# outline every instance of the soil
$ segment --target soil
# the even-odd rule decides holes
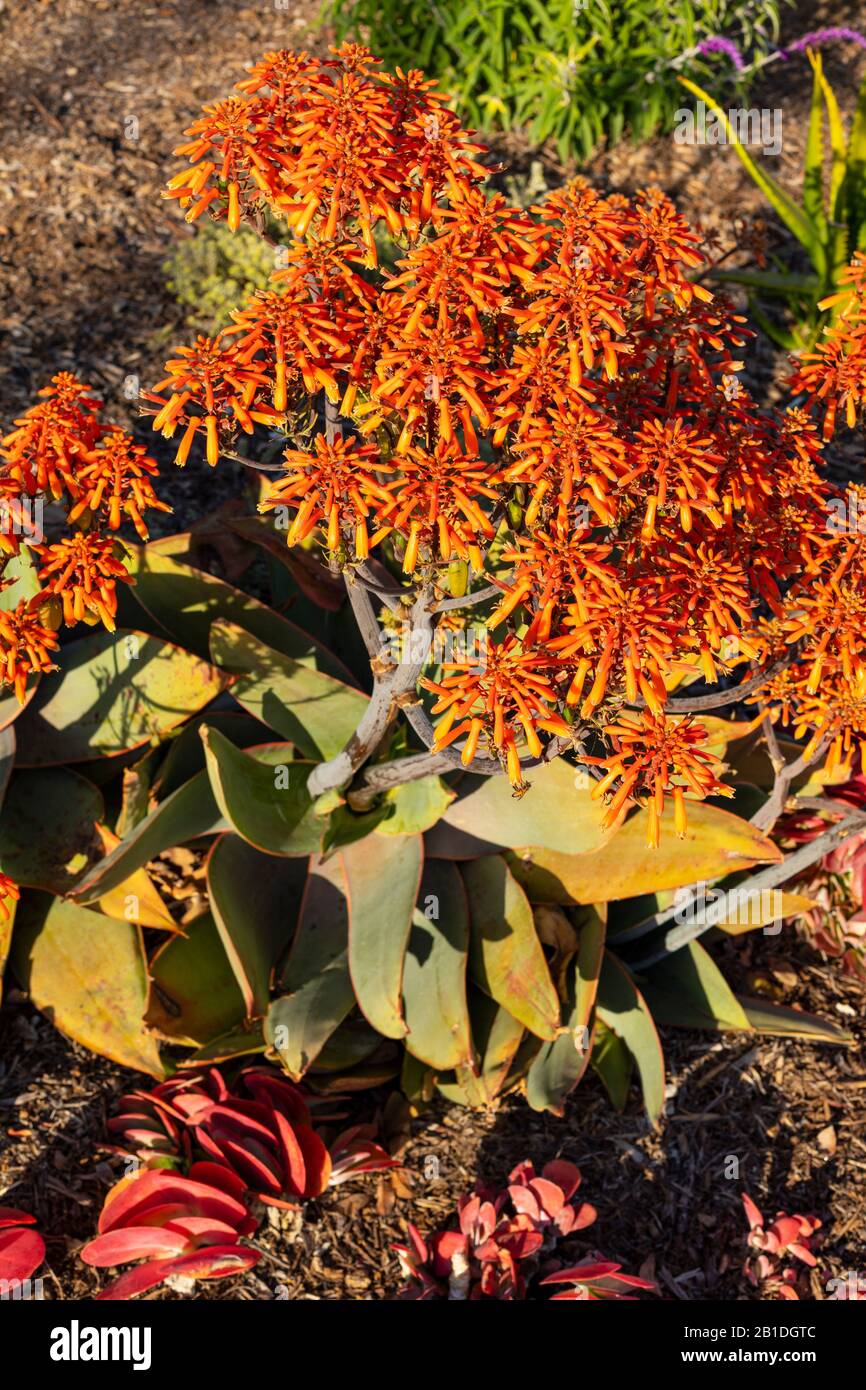
[[[740,1277],[744,1227],[739,1194],[746,1189],[764,1211],[816,1212],[826,1225],[826,1274],[865,1269],[866,1141],[863,990],[798,938],[756,936],[724,946],[726,973],[736,981],[757,968],[772,973],[785,1000],[843,1023],[857,1039],[851,1048],[815,1047],[796,1041],[665,1031],[669,1111],[657,1132],[648,1127],[634,1092],[625,1114],[617,1116],[594,1077],[585,1080],[560,1119],[534,1114],[518,1096],[485,1114],[434,1105],[415,1117],[397,1116],[411,1131],[401,1180],[362,1178],[310,1205],[301,1222],[261,1228],[265,1259],[244,1278],[196,1287],[194,1298],[376,1299],[394,1297],[399,1281],[390,1245],[402,1237],[405,1219],[431,1232],[478,1176],[498,1183],[527,1155],[539,1166],[557,1154],[578,1162],[599,1221],[574,1243],[575,1254],[597,1249],[656,1279],[665,1298],[731,1300],[753,1296]],[[110,415],[155,444],[123,390],[127,377],[153,381],[180,326],[180,314],[166,289],[162,263],[186,227],[158,193],[173,166],[170,149],[201,103],[224,92],[253,57],[281,44],[322,51],[329,37],[317,24],[318,0],[279,9],[224,0],[0,0],[0,322],[6,371],[0,383],[0,419],[10,422],[54,371],[74,370],[103,394]],[[91,1298],[106,1281],[75,1258],[121,1161],[101,1148],[111,1101],[139,1079],[75,1046],[8,987],[0,1020],[0,1199],[34,1212],[48,1241],[45,1298]],[[658,182],[704,225],[727,233],[730,213],[764,215],[762,200],[730,149],[677,145],[667,137],[599,154],[587,172],[600,185],[625,191]],[[774,170],[783,185],[797,191],[811,76],[804,59],[769,66],[753,87],[753,104],[784,109],[784,144]],[[167,529],[181,529],[239,491],[237,471],[168,470],[162,490],[176,509]],[[862,4],[808,5],[784,16],[783,42],[823,23],[866,25]],[[852,110],[863,54],[839,45],[825,52],[826,67],[845,113]],[[753,387],[771,399],[780,356],[761,339],[751,369]],[[497,141],[496,152],[526,170],[533,153],[515,139]],[[551,182],[560,175],[554,159],[544,159]],[[843,451],[838,465],[852,469],[858,461]],[[178,1298],[177,1291],[159,1290],[149,1297]],[[368,1099],[384,1108],[385,1093]]]

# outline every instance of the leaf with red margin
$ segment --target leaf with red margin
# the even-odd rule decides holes
[[[294,1131],[303,1155],[306,1174],[306,1181],[303,1196],[307,1198],[317,1197],[327,1189],[331,1175],[331,1159],[327,1149],[320,1137],[311,1127],[304,1125],[297,1125]]]
[[[155,1226],[133,1226],[119,1228],[98,1236],[84,1246],[80,1253],[80,1257],[84,1263],[93,1266],[115,1266],[139,1259],[166,1258],[184,1253],[190,1248],[190,1238],[177,1230],[168,1230]]]
[[[126,1224],[133,1225],[153,1207],[172,1201],[189,1208],[191,1214],[210,1216],[236,1226],[246,1218],[247,1212],[242,1203],[226,1194],[167,1170],[153,1170],[134,1174],[120,1180],[107,1194],[97,1228],[101,1234]]]
[[[45,1257],[45,1245],[40,1233],[30,1228],[17,1226],[0,1230],[0,1280],[9,1283],[26,1280],[43,1261]]]
[[[280,1144],[285,1180],[285,1190],[291,1195],[303,1196],[307,1180],[306,1166],[303,1149],[293,1126],[282,1112],[274,1110],[273,1121]]]
[[[221,1278],[245,1272],[254,1266],[262,1256],[262,1252],[238,1246],[209,1247],[171,1260],[154,1260],[129,1271],[97,1295],[96,1301],[109,1301],[126,1300],[161,1284],[172,1274],[204,1279]]]
[[[190,1167],[188,1175],[191,1180],[215,1187],[232,1197],[241,1200],[248,1189],[240,1177],[230,1168],[214,1161],[201,1160],[196,1162]]]

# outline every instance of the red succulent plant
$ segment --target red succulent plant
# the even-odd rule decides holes
[[[182,1073],[147,1091],[137,1091],[121,1098],[118,1113],[108,1121],[109,1131],[121,1139],[123,1152],[133,1153],[147,1162],[169,1157],[179,1160],[193,1178],[220,1185],[226,1173],[232,1180],[231,1190],[256,1197],[266,1204],[291,1208],[360,1173],[385,1170],[400,1165],[374,1141],[375,1128],[359,1124],[337,1135],[329,1148],[314,1127],[307,1099],[302,1089],[267,1067],[244,1068],[231,1088],[217,1068]]]
[[[20,1210],[0,1205],[0,1285],[4,1290],[11,1286],[17,1285],[28,1279],[42,1263],[45,1257],[45,1245],[42,1237],[34,1228],[36,1217]]]
[[[261,1257],[259,1252],[240,1245],[241,1238],[252,1234],[259,1223],[240,1199],[245,1187],[225,1168],[215,1175],[220,1184],[203,1182],[162,1170],[143,1170],[120,1180],[108,1193],[99,1220],[97,1236],[83,1247],[80,1255],[85,1264],[104,1268],[139,1262],[96,1296],[101,1300],[123,1300],[152,1289],[174,1275],[203,1280],[226,1277],[250,1269]]]
[[[492,1189],[479,1185],[473,1194],[459,1198],[455,1227],[446,1228],[426,1241],[412,1224],[407,1222],[408,1244],[395,1247],[407,1283],[399,1297],[414,1301],[483,1299],[526,1300],[530,1281],[540,1272],[552,1271],[546,1281],[574,1282],[577,1288],[554,1297],[619,1297],[623,1288],[652,1289],[649,1282],[618,1274],[620,1266],[595,1260],[584,1266],[559,1270],[558,1244],[594,1223],[597,1211],[588,1203],[577,1203],[575,1196],[581,1180],[579,1169],[566,1160],[554,1160],[537,1175],[531,1161],[521,1163],[511,1172],[506,1189]],[[577,1277],[583,1269],[583,1284]]]
[[[747,1194],[742,1194],[743,1205],[749,1225],[748,1245],[750,1253],[742,1270],[751,1285],[759,1289],[763,1296],[771,1299],[796,1300],[801,1296],[798,1290],[799,1274],[796,1267],[784,1262],[792,1258],[809,1267],[815,1267],[818,1262],[814,1253],[815,1235],[823,1223],[815,1216],[791,1215],[779,1212],[771,1223],[767,1224],[762,1214]]]

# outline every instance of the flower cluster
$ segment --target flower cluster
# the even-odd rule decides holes
[[[520,792],[524,767],[544,754],[543,734],[580,743],[601,766],[613,817],[628,800],[648,806],[649,843],[657,843],[663,808],[670,797],[677,834],[687,833],[687,800],[725,792],[720,768],[702,752],[700,726],[670,719],[668,697],[686,682],[717,684],[746,663],[769,676],[759,699],[775,711],[777,667],[794,665],[790,718],[812,749],[847,767],[866,735],[866,666],[862,662],[866,573],[861,541],[846,541],[827,527],[829,489],[818,470],[823,443],[811,413],[817,401],[840,400],[850,421],[866,396],[866,330],[853,307],[845,308],[837,347],[800,366],[807,407],[760,411],[736,376],[749,330],[727,302],[708,293],[698,278],[704,258],[699,237],[659,190],[603,197],[578,178],[525,212],[483,187],[485,156],[418,73],[381,74],[367,50],[347,45],[324,61],[289,52],[267,54],[231,99],[206,109],[181,150],[191,165],[168,186],[192,218],[206,209],[234,225],[282,216],[293,237],[270,289],[239,308],[222,336],[179,349],[153,393],[156,429],[181,434],[179,463],[201,435],[210,462],[258,423],[295,436],[260,508],[288,512],[287,543],[320,544],[333,563],[363,570],[373,552],[404,582],[442,594],[455,561],[490,580],[502,596],[488,614],[485,653],[428,675],[437,749],[457,741],[465,765],[481,754],[498,759]],[[291,427],[303,409],[328,425],[309,445]],[[859,295],[864,269],[855,260],[848,297]],[[390,241],[389,269],[379,265],[376,238]]]
[[[0,614],[0,681],[12,686],[23,703],[28,676],[53,669],[53,654],[59,645],[56,633],[61,624],[100,623],[112,631],[117,607],[116,584],[129,582],[124,549],[115,534],[128,521],[143,541],[149,536],[143,514],[148,510],[171,510],[154,492],[157,463],[127,433],[99,419],[103,404],[92,396],[90,388],[66,372],[55,375],[49,385],[39,392],[39,400],[15,424],[0,446],[0,542],[7,557],[25,546],[36,558],[41,589],[35,596]],[[63,504],[69,534],[45,541],[40,518],[47,503]],[[0,578],[0,589],[10,582]]]
[[[156,462],[127,433],[101,420],[102,403],[75,376],[61,371],[38,394],[38,402],[14,422],[14,429],[0,441],[0,595],[0,688],[9,687],[22,705],[33,688],[33,678],[56,669],[60,626],[101,624],[113,632],[117,607],[117,585],[130,582],[124,548],[116,533],[128,522],[144,541],[148,534],[144,513],[149,510],[171,510],[155,493]],[[15,581],[5,573],[9,560],[20,554],[40,584],[33,597],[17,598]],[[8,916],[7,900],[19,897],[15,883],[0,872],[0,920]],[[48,526],[47,507],[57,511],[57,521]]]
[[[630,1298],[629,1290],[654,1290],[651,1282],[619,1273],[620,1266],[594,1257],[567,1267],[558,1251],[559,1244],[594,1223],[597,1213],[591,1205],[574,1200],[582,1175],[569,1161],[557,1160],[546,1165],[539,1176],[530,1161],[516,1166],[505,1189],[491,1189],[478,1185],[474,1193],[459,1200],[455,1228],[446,1228],[426,1242],[414,1226],[407,1224],[409,1245],[395,1247],[403,1274],[409,1280],[399,1297],[413,1301],[495,1299],[513,1301],[530,1297],[530,1284],[568,1283],[572,1287],[552,1296],[556,1299]]]

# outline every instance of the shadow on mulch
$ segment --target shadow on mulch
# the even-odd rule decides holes
[[[816,1046],[791,1040],[664,1030],[668,1076],[667,1115],[657,1131],[650,1129],[634,1089],[625,1114],[617,1115],[592,1074],[569,1100],[562,1119],[534,1113],[518,1095],[489,1112],[470,1112],[436,1102],[417,1116],[401,1116],[411,1131],[398,1192],[388,1175],[352,1181],[306,1207],[302,1220],[273,1214],[255,1238],[265,1253],[258,1267],[239,1279],[196,1287],[195,1298],[393,1299],[400,1281],[391,1245],[402,1240],[407,1219],[428,1235],[448,1219],[458,1198],[477,1180],[501,1184],[515,1165],[530,1156],[538,1167],[558,1155],[578,1163],[583,1175],[582,1196],[598,1209],[598,1221],[567,1247],[577,1257],[595,1250],[657,1280],[664,1298],[727,1301],[753,1296],[738,1274],[746,1251],[740,1194],[746,1190],[769,1217],[779,1210],[817,1213],[826,1225],[822,1279],[866,1269],[866,1149],[862,1097],[866,1084],[862,990],[791,934],[781,940],[756,936],[723,946],[725,972],[741,982],[749,969],[796,979],[784,998],[849,1026],[857,1041],[851,1048]],[[35,1212],[49,1243],[47,1298],[90,1298],[108,1281],[104,1274],[81,1266],[75,1251],[93,1233],[104,1193],[122,1172],[122,1160],[101,1150],[112,1098],[142,1080],[81,1050],[13,995],[0,1018],[0,1089],[0,1190],[6,1201]],[[382,1116],[388,1093],[382,1090],[361,1102]],[[176,1298],[178,1293],[160,1289],[151,1297]],[[814,1279],[813,1293],[823,1297],[822,1280]]]

